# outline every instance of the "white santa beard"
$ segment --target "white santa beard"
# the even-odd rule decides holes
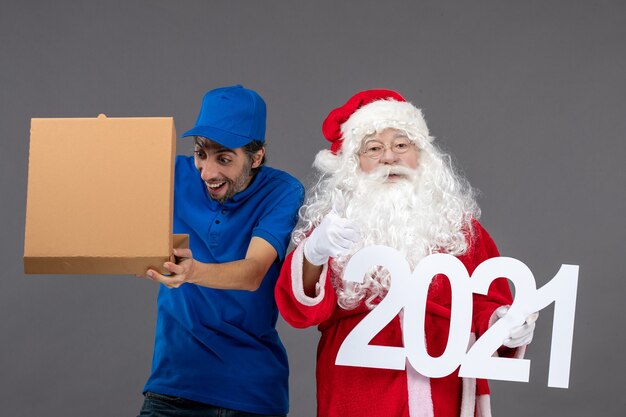
[[[455,248],[449,248],[451,240],[459,241],[459,236],[462,232],[459,224],[443,218],[443,213],[448,212],[457,204],[454,197],[449,195],[444,198],[438,191],[437,183],[423,173],[429,171],[423,167],[414,170],[402,167],[386,167],[369,174],[358,173],[352,184],[354,188],[344,192],[345,202],[345,211],[339,214],[353,221],[359,228],[362,238],[352,249],[348,255],[334,259],[331,265],[334,273],[339,305],[346,309],[354,309],[363,299],[371,309],[385,296],[389,288],[391,277],[385,268],[372,268],[362,284],[348,283],[341,279],[345,267],[353,254],[364,247],[372,245],[383,245],[391,247],[403,254],[413,270],[422,258],[431,253],[440,251],[455,252]],[[395,182],[386,180],[389,171],[404,174],[405,178]],[[464,251],[465,245],[460,250],[456,248],[456,253]]]
[[[428,247],[422,228],[422,223],[414,220],[421,206],[417,191],[417,170],[402,171],[407,177],[394,182],[386,181],[387,173],[384,168],[371,174],[365,175],[360,173],[361,178],[355,179],[355,189],[345,193],[345,211],[341,215],[353,221],[359,229],[362,238],[352,249],[348,255],[335,258],[331,264],[335,277],[339,278],[343,276],[343,270],[353,254],[364,247],[372,245],[385,245],[396,249],[409,259],[412,267],[427,253]],[[390,284],[390,277],[387,269],[377,268],[368,274],[363,284],[348,284],[339,279],[334,283],[338,293],[339,306],[349,309],[356,307],[365,296],[369,305],[377,304],[379,299],[385,296]]]
[[[385,181],[386,175],[377,174],[365,176],[356,182],[356,189],[348,196],[344,216],[355,222],[361,232],[362,239],[352,250],[352,254],[363,247],[371,245],[383,245],[393,247],[405,255],[423,257],[429,245],[426,239],[423,222],[417,220],[425,216],[428,209],[421,200],[418,190],[417,171],[411,169],[408,173],[411,177],[394,182]]]

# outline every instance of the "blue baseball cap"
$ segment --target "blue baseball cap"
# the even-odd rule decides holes
[[[246,145],[254,140],[264,142],[266,125],[266,104],[259,94],[240,85],[218,88],[210,91],[205,94],[197,121],[194,127],[183,134],[182,137],[199,136],[209,139],[227,148],[238,148]]]

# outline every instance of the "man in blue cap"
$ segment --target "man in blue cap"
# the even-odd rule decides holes
[[[304,193],[302,185],[287,173],[265,166],[265,142],[266,108],[263,99],[255,92],[238,85],[212,90],[205,95],[196,125],[182,136],[195,138],[194,157],[178,156],[176,160],[174,198],[174,232],[189,234],[190,249],[173,251],[178,261],[163,264],[171,275],[163,275],[149,269],[145,276],[162,284],[158,295],[158,313],[152,371],[144,389],[145,401],[139,416],[285,416],[288,410],[288,367],[286,354],[275,329],[278,311],[273,297],[275,284]]]

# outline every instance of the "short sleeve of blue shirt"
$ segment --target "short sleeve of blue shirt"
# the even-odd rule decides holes
[[[189,233],[191,250],[195,259],[208,263],[222,263],[244,259],[252,237],[262,238],[273,246],[278,255],[257,291],[221,290],[186,284],[175,290],[162,286],[159,291],[157,325],[152,371],[144,390],[181,397],[221,407],[262,414],[286,414],[288,410],[287,387],[288,368],[286,354],[275,328],[278,312],[273,296],[274,286],[289,243],[291,232],[297,220],[297,212],[303,200],[304,190],[298,180],[286,173],[266,166],[261,167],[248,187],[223,204],[211,199],[191,157],[178,157],[176,161],[174,207],[174,233]]]
[[[297,211],[302,204],[303,190],[296,187],[287,187],[292,189],[291,192],[281,191],[276,190],[271,197],[267,200],[267,204],[260,204],[258,207],[266,214],[260,218],[256,226],[253,230],[252,235],[263,239],[272,245],[277,252],[279,261],[283,262],[289,244],[291,233],[297,220]],[[274,177],[274,182],[279,178]],[[278,181],[284,181],[287,179],[281,179]]]

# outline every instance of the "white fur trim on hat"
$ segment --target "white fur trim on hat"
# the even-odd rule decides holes
[[[392,128],[401,129],[407,131],[413,140],[417,141],[419,146],[422,141],[430,141],[428,128],[421,110],[417,108],[408,102],[403,102],[390,99],[391,100],[377,100],[362,107],[355,111],[341,126],[342,135],[344,139],[342,150],[347,148],[358,149],[361,141],[365,135],[373,134],[387,128]]]

